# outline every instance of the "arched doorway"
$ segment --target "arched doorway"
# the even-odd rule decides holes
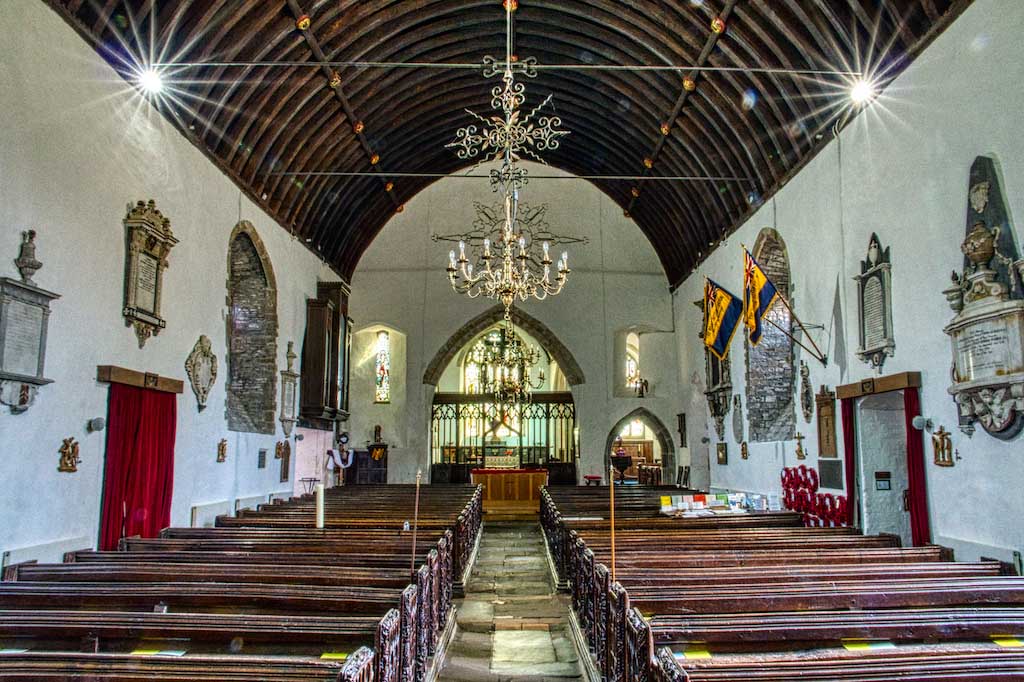
[[[431,482],[468,482],[471,469],[479,467],[547,468],[550,484],[575,484],[578,455],[578,436],[575,407],[570,387],[583,382],[583,375],[576,361],[545,325],[521,312],[513,309],[513,329],[508,329],[503,321],[504,310],[497,307],[465,324],[439,351],[424,373],[424,384],[436,386],[431,409]],[[516,381],[529,381],[529,398],[521,401],[502,401],[487,387],[499,372],[505,372]],[[517,346],[536,355],[530,362],[519,362],[515,368],[492,362],[487,358],[506,357],[506,348]]]
[[[663,478],[674,470],[676,460],[674,443],[670,432],[660,419],[646,408],[641,407],[632,411],[617,422],[608,435],[604,452],[605,471],[609,470],[612,454],[621,440],[621,446],[633,459],[631,467],[626,473],[627,478],[634,477],[639,480],[641,476],[640,467],[645,466],[661,468]]]

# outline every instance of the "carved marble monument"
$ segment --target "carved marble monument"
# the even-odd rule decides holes
[[[286,359],[287,363],[286,369],[280,372],[281,376],[281,411],[279,420],[286,437],[290,437],[294,426],[297,421],[297,402],[298,382],[300,374],[294,370],[294,365],[297,355],[294,351],[294,341],[289,341],[287,345]]]
[[[201,334],[185,363],[185,369],[198,404],[198,410],[201,411],[205,408],[210,391],[217,378],[218,364],[216,356],[212,353],[212,343],[207,336]]]
[[[866,259],[860,263],[860,274],[854,277],[858,287],[858,314],[859,344],[857,355],[861,360],[880,370],[886,358],[893,356],[895,347],[892,325],[891,282],[891,263],[889,247],[883,248],[876,234],[872,233],[869,242]]]
[[[1024,262],[1020,258],[993,159],[979,156],[971,167],[966,226],[967,236],[960,247],[965,257],[963,274],[953,273],[953,284],[943,292],[956,315],[944,330],[951,337],[953,361],[949,391],[958,406],[960,430],[971,436],[977,422],[991,435],[1004,440],[1013,439],[1024,427],[1024,289],[1021,284]]]
[[[124,303],[123,314],[127,326],[134,327],[140,349],[144,346],[146,341],[167,326],[165,320],[160,316],[163,273],[168,264],[167,259],[171,249],[178,241],[171,231],[170,220],[162,215],[151,198],[148,202],[138,201],[136,205],[128,205],[127,214],[123,222],[126,230],[126,249]]]
[[[35,257],[35,231],[23,232],[23,239],[18,258],[14,260],[21,277],[20,281],[6,277],[0,278],[0,402],[10,407],[11,412],[16,414],[26,411],[33,403],[40,387],[53,381],[44,377],[44,372],[50,303],[61,296],[37,287],[31,278],[43,265]]]

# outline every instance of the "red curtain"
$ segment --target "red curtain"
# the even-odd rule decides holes
[[[847,516],[846,523],[851,527],[855,525],[856,510],[855,481],[855,449],[854,398],[848,398],[840,400],[841,410],[841,418],[843,430],[845,485],[847,501]]]
[[[913,419],[921,414],[918,388],[905,388],[904,393],[905,423],[908,478],[908,495],[912,541],[915,547],[931,543],[927,498],[923,433],[913,428]]]
[[[154,537],[169,524],[173,481],[174,448],[176,431],[176,394],[113,383],[110,388],[109,412],[102,514],[100,530],[100,550],[116,550],[120,538],[135,535]]]

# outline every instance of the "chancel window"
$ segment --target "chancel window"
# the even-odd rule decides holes
[[[625,360],[626,382],[626,386],[631,389],[636,389],[641,378],[640,376],[639,337],[636,333],[630,332],[626,338],[626,355]]]
[[[622,438],[642,438],[645,434],[645,425],[640,419],[634,420],[627,424],[620,434]]]
[[[377,335],[375,362],[375,390],[374,403],[390,403],[390,365],[391,353],[389,332],[381,330]]]

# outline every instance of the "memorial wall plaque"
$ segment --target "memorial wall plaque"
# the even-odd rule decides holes
[[[890,251],[888,247],[883,248],[876,234],[872,234],[868,246],[866,259],[860,263],[860,273],[854,277],[858,285],[858,314],[859,344],[857,355],[861,360],[880,370],[886,358],[893,356],[895,347],[892,326],[891,283],[891,268]]]
[[[35,231],[24,232],[19,258],[14,261],[21,275],[21,281],[10,278],[0,278],[0,402],[10,407],[12,413],[22,413],[34,403],[38,388],[53,381],[44,377],[45,356],[50,305],[60,295],[38,288],[30,277],[43,266],[35,257]]]
[[[133,206],[129,203],[126,217],[123,222],[126,232],[126,253],[123,315],[127,326],[134,327],[140,349],[144,347],[146,340],[167,326],[161,315],[162,275],[168,264],[167,258],[171,249],[179,241],[173,236],[169,220],[155,208],[155,203],[152,199],[147,202],[139,201]]]
[[[286,369],[280,372],[281,376],[281,411],[279,419],[286,437],[290,437],[294,426],[297,421],[297,393],[300,374],[294,370],[294,365],[297,355],[294,351],[294,341],[289,341],[287,345],[286,358]]]
[[[960,431],[972,435],[978,422],[991,435],[1004,440],[1013,438],[1024,429],[1024,290],[1021,280],[1024,262],[1020,257],[993,159],[978,156],[971,168],[966,221],[966,236],[961,246],[965,261],[963,273],[954,272],[951,286],[942,292],[956,315],[944,329],[951,339],[953,363],[952,384],[948,390],[958,406]]]

